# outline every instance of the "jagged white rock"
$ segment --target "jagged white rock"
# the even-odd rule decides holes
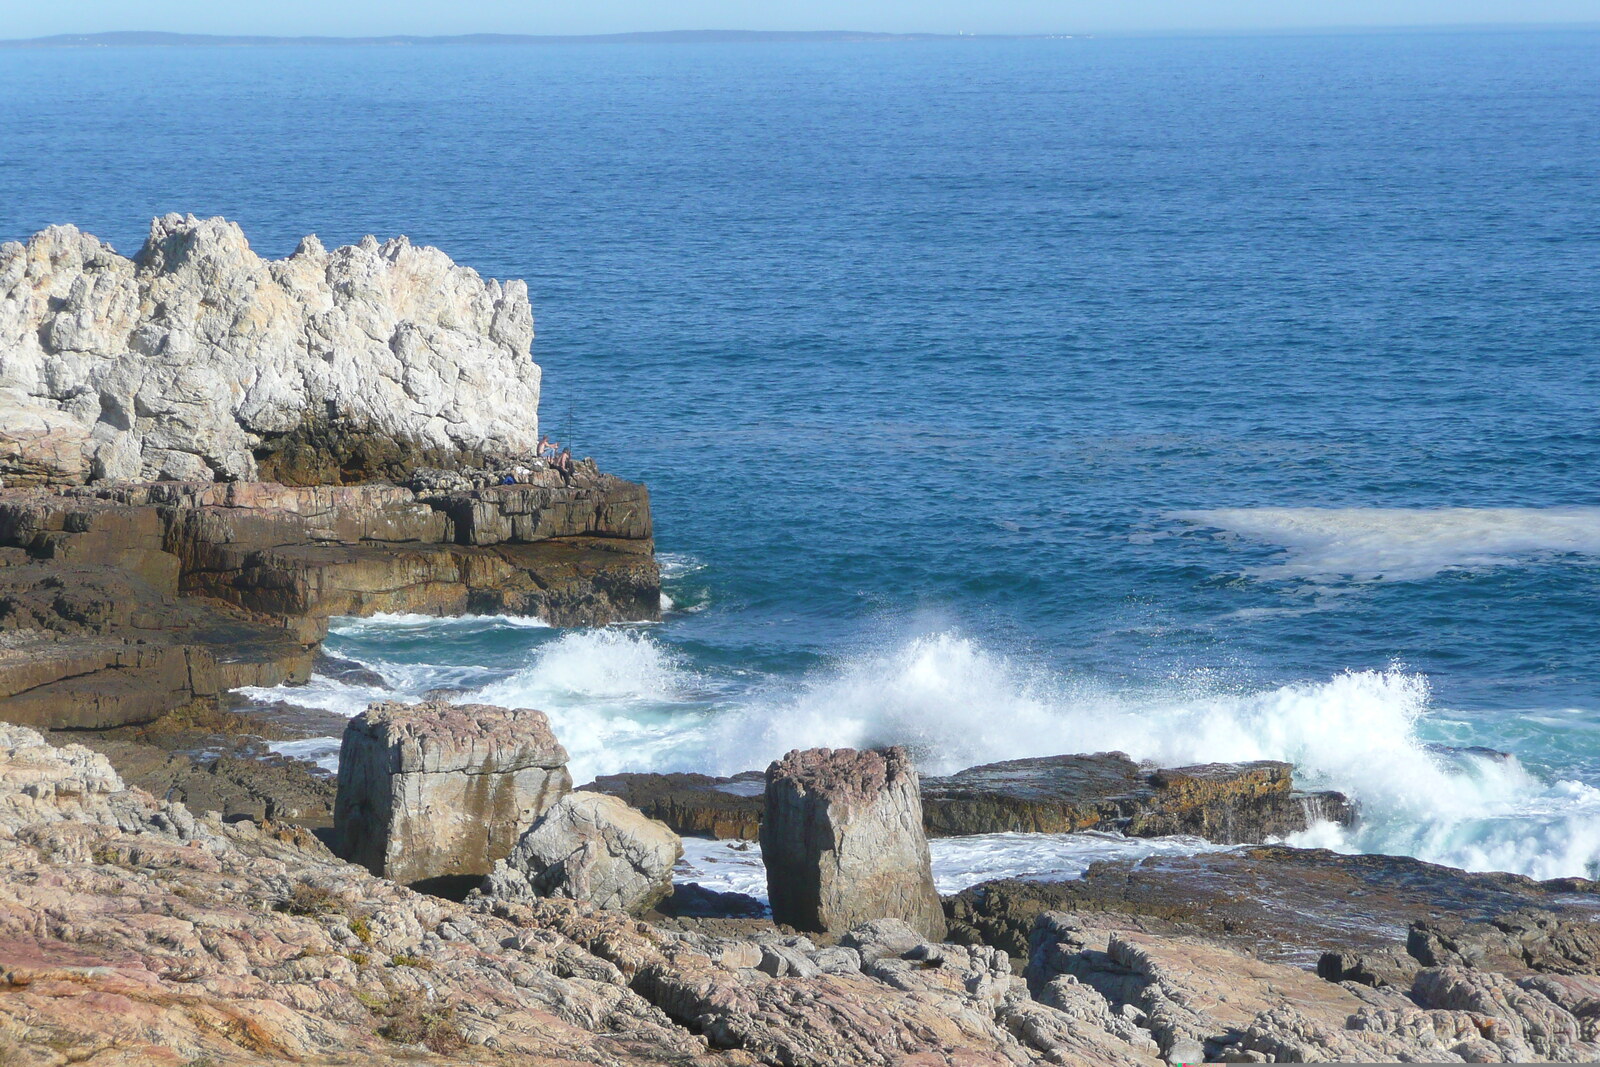
[[[49,227],[26,242],[0,244],[0,475],[10,484],[143,480],[246,480],[258,477],[257,451],[274,439],[322,421],[404,443],[414,451],[516,461],[535,453],[541,370],[531,360],[533,321],[525,282],[485,280],[435,248],[415,246],[402,237],[327,250],[311,235],[286,260],[266,261],[252,251],[237,223],[172,214],[153,221],[147,243],[131,260],[71,225]]]

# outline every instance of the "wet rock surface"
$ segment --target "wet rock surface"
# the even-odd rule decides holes
[[[1314,817],[1348,824],[1354,816],[1346,799],[1338,793],[1301,794],[1294,790],[1291,764],[1274,761],[1167,768],[1134,761],[1119,752],[1022,759],[974,767],[946,777],[927,778],[923,783],[924,816],[930,837],[999,832],[1069,832],[1101,830],[1142,837],[1192,834],[1219,843],[1256,843],[1304,830]]]
[[[630,1065],[1148,1065],[1216,1059],[1237,1062],[1582,1062],[1599,1056],[1600,988],[1586,939],[1594,886],[1460,873],[1413,862],[1277,848],[1208,856],[1146,880],[1127,864],[1100,865],[1086,878],[1073,910],[1030,910],[1016,975],[1006,933],[1024,922],[1017,906],[989,928],[998,945],[936,943],[894,918],[857,924],[834,938],[785,932],[757,918],[643,923],[621,912],[563,899],[475,899],[463,904],[415,893],[337,859],[306,831],[284,824],[202,817],[125,785],[102,756],[76,745],[56,749],[25,728],[0,726],[0,1049],[15,1064],[114,1063],[143,1067],[187,1063]],[[1406,948],[1408,932],[1419,957],[1401,985],[1326,980],[1298,961],[1331,951]],[[1361,910],[1341,923],[1339,908],[1353,897]]]
[[[932,879],[929,851],[922,826],[917,772],[906,749],[895,747],[868,751],[816,749],[791,752],[768,768],[760,838],[774,920],[801,930],[836,933],[875,919],[900,919],[925,936],[941,937],[945,925]]]
[[[541,711],[469,704],[388,702],[375,704],[347,723],[341,748],[334,833],[338,854],[378,875],[409,885],[424,886],[464,880],[464,889],[479,880],[513,849],[523,831],[572,789],[566,766],[568,757]]]
[[[757,840],[764,804],[765,772],[752,771],[729,777],[718,777],[692,773],[626,773],[603,776],[582,788],[616,796],[631,806],[664,823],[682,836],[701,836],[719,839]]]
[[[1296,791],[1290,764],[1273,761],[1162,768],[1113,752],[1032,758],[977,766],[951,775],[920,780],[924,827],[930,837],[1002,832],[1079,832],[1093,829],[1136,836],[1196,835],[1221,843],[1256,843],[1302,831],[1315,819],[1351,824],[1356,812],[1340,793]],[[755,840],[760,830],[762,773],[753,771],[730,777],[700,775],[627,773],[604,776],[585,788],[616,795],[686,835]]]
[[[1473,874],[1405,857],[1337,854],[1325,850],[1264,846],[1228,852],[1094,864],[1080,881],[1044,883],[1010,880],[985,883],[945,899],[951,937],[1003,946],[1016,957],[1025,956],[1034,918],[1046,911],[1062,911],[1086,918],[1105,915],[1134,929],[1163,934],[1204,937],[1271,960],[1314,969],[1325,950],[1405,961],[1393,984],[1406,985],[1422,963],[1405,953],[1413,922],[1449,919],[1473,924],[1530,909],[1582,923],[1600,917],[1600,886],[1575,880],[1541,882],[1505,873]]]

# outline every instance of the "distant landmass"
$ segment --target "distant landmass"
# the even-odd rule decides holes
[[[708,30],[700,31],[669,31],[582,35],[473,34],[446,36],[395,35],[366,37],[218,35],[135,31],[56,35],[36,38],[0,40],[0,47],[216,46],[239,47],[314,45],[403,46],[432,45],[508,45],[590,43],[867,42],[895,42],[988,39],[1042,39],[1071,36],[1064,34],[1002,35],[861,32],[855,31],[766,31]]]

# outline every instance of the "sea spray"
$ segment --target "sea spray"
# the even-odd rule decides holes
[[[463,688],[453,699],[542,708],[573,757],[576,779],[625,770],[734,772],[761,768],[791,747],[909,745],[926,773],[944,773],[980,763],[1029,756],[1113,750],[1166,765],[1276,758],[1294,763],[1300,786],[1343,790],[1359,804],[1363,818],[1354,832],[1319,825],[1294,843],[1408,855],[1470,869],[1502,869],[1546,877],[1590,874],[1600,856],[1600,792],[1577,782],[1543,780],[1516,760],[1440,749],[1437,711],[1427,678],[1401,669],[1347,672],[1322,681],[1259,689],[1226,686],[1200,671],[1157,686],[1135,688],[1056,670],[990,649],[965,634],[943,630],[851,656],[789,682],[698,669],[658,631],[616,628],[588,631],[524,631],[535,644],[512,669],[373,662],[395,691],[386,693],[315,678],[309,687],[249,691],[257,700],[287,699],[354,715],[368,699],[413,698],[439,684]]]
[[[548,714],[554,730],[570,753],[573,778],[581,783],[603,774],[626,770],[684,770],[702,767],[701,744],[706,708],[699,678],[670,647],[631,627],[568,632],[534,651],[528,667],[460,698],[464,701],[539,708]]]

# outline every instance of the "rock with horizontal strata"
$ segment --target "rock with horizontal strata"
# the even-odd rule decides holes
[[[341,855],[377,874],[405,884],[442,886],[453,880],[464,880],[463,890],[484,876],[513,849],[522,830],[571,790],[566,751],[553,736],[546,716],[538,710],[441,703],[406,704],[390,702],[373,705],[348,723],[341,748],[338,794],[335,807],[335,834]]]
[[[1076,832],[1086,830],[1114,831],[1141,837],[1192,834],[1219,843],[1258,843],[1304,830],[1314,818],[1349,824],[1355,813],[1343,795],[1329,792],[1306,794],[1293,790],[1293,765],[1275,760],[1165,768],[1134,761],[1120,751],[1021,759],[972,767],[950,776],[923,780],[923,812],[930,837],[1002,832]]]
[[[479,890],[483,896],[505,900],[557,897],[586,901],[600,907],[639,912],[649,908],[672,891],[672,871],[682,853],[681,841],[668,827],[635,811],[616,798],[598,793],[574,792],[553,805],[521,835],[507,857],[496,863]]]
[[[1600,885],[1562,880],[1541,883],[1522,876],[1499,873],[1471,873],[1399,856],[1338,854],[1327,850],[1263,846],[1188,856],[1152,856],[1143,860],[1094,863],[1080,879],[1056,882],[1001,880],[975,885],[945,900],[952,938],[1005,947],[1013,956],[1025,956],[1034,919],[1045,910],[1067,912],[1087,919],[1100,917],[1154,933],[1205,938],[1274,961],[1313,967],[1325,951],[1338,951],[1345,962],[1335,976],[1345,981],[1364,969],[1374,983],[1406,989],[1423,963],[1406,953],[1407,928],[1419,920],[1460,920],[1473,925],[1533,908],[1549,917],[1580,923],[1593,915],[1600,900]],[[1492,926],[1483,933],[1500,936]]]
[[[924,826],[929,837],[1005,832],[1057,833],[1096,830],[1145,837],[1192,833],[1220,843],[1257,843],[1305,830],[1312,821],[1325,820],[1348,825],[1355,820],[1354,808],[1341,793],[1296,791],[1290,764],[1272,761],[1165,768],[1134,761],[1120,752],[1037,757],[976,766],[948,776],[921,779]],[[585,788],[610,793],[662,820],[682,834],[756,840],[760,819],[760,771],[725,778],[685,773],[665,774],[627,773],[604,776]]]
[[[728,839],[757,840],[764,805],[765,773],[752,771],[729,777],[718,777],[695,773],[623,773],[601,776],[583,789],[615,795],[640,811],[663,822],[681,835]]]
[[[0,245],[0,475],[11,485],[157,480],[268,480],[314,485],[402,477],[418,466],[447,468],[526,459],[536,452],[540,370],[529,357],[534,325],[524,282],[485,281],[435,248],[412,246],[404,237],[326,250],[312,235],[284,261],[259,258],[234,222],[172,214],[153,220],[147,242],[131,259],[72,226],[51,226],[26,242]]]
[[[536,483],[427,495],[388,485],[292,487],[266,483],[177,483],[0,490],[0,714],[12,721],[48,727],[99,728],[150,721],[163,713],[238,687],[305,680],[329,616],[398,612],[441,614],[473,612],[535,615],[557,626],[658,618],[660,597],[646,489],[581,467],[569,483],[547,470]]]
[[[937,939],[944,933],[944,919],[932,878],[929,848],[924,835],[916,769],[906,749],[894,747],[873,751],[815,749],[793,751],[768,768],[760,838],[774,920],[807,931],[840,932],[874,919],[900,919],[925,936]]]

